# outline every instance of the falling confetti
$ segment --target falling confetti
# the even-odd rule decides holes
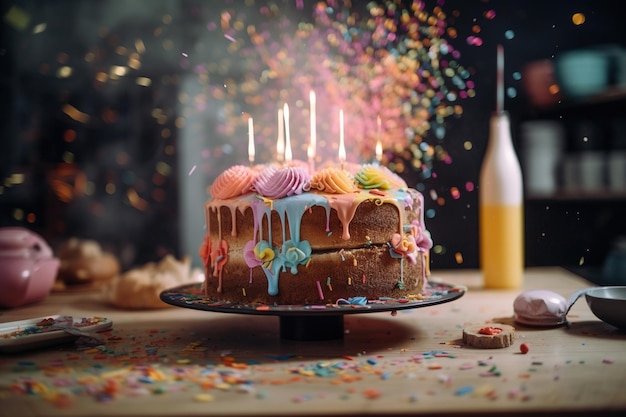
[[[255,138],[263,150],[257,160],[274,161],[275,121],[277,109],[285,103],[294,104],[292,134],[300,146],[294,149],[294,158],[304,159],[309,132],[308,122],[297,123],[308,119],[308,95],[311,90],[317,93],[318,108],[327,111],[317,127],[322,152],[317,157],[320,161],[333,160],[337,158],[338,119],[334,115],[338,109],[345,109],[347,127],[346,142],[354,150],[347,158],[359,162],[374,160],[376,140],[380,139],[384,149],[394,154],[410,152],[411,165],[428,177],[434,160],[452,161],[441,143],[445,135],[445,119],[463,115],[463,101],[475,96],[474,84],[467,69],[460,63],[460,53],[447,39],[457,37],[456,30],[448,26],[446,12],[438,5],[428,11],[424,2],[414,2],[411,6],[399,5],[394,2],[369,2],[363,9],[347,1],[329,1],[315,3],[311,17],[298,21],[291,18],[288,10],[281,10],[279,6],[223,11],[213,26],[221,28],[223,35],[232,43],[227,60],[237,62],[244,70],[242,85],[233,87],[232,99],[240,101],[266,127]],[[376,124],[380,116],[382,132],[378,132]]]

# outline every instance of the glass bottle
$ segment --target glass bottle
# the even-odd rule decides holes
[[[505,110],[491,114],[489,141],[480,171],[479,184],[479,253],[485,288],[494,289],[516,289],[522,286],[524,265],[523,202],[523,183],[520,164],[512,143],[509,115]]]

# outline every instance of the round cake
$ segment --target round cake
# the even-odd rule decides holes
[[[418,298],[424,288],[428,272],[428,255],[432,242],[423,222],[423,196],[386,167],[372,165],[352,166],[348,169],[328,167],[312,173],[302,164],[293,163],[281,166],[274,165],[250,167],[239,165],[231,167],[220,175],[210,187],[211,199],[205,203],[206,235],[199,252],[206,267],[205,292],[209,299],[248,304],[310,305],[369,300]]]

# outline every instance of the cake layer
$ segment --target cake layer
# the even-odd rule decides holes
[[[372,194],[363,190],[353,201],[353,211],[349,217],[333,207],[332,199],[337,197],[311,193],[304,196],[295,196],[281,199],[280,203],[291,206],[289,210],[280,211],[278,201],[264,201],[253,195],[233,200],[212,200],[206,204],[206,216],[208,224],[208,233],[212,241],[227,239],[230,251],[242,250],[251,239],[271,241],[275,246],[281,246],[285,240],[308,241],[313,251],[320,250],[347,249],[386,244],[393,233],[403,233],[403,225],[409,225],[415,221],[420,222],[423,217],[421,210],[422,202],[421,196],[416,190],[407,190],[399,194],[386,193]],[[271,234],[267,229],[271,222]],[[255,232],[255,223],[260,229]],[[252,213],[255,206],[257,213]]]
[[[422,291],[425,283],[426,252],[419,252],[416,264],[411,263],[406,259],[399,259],[393,256],[387,246],[371,246],[364,248],[311,254],[309,265],[298,265],[296,275],[288,268],[281,268],[276,276],[269,275],[267,270],[259,267],[249,268],[240,252],[230,252],[228,260],[220,274],[207,276],[205,284],[207,297],[211,299],[242,303],[254,303],[288,305],[310,305],[335,303],[340,299],[348,299],[354,297],[364,297],[373,301],[381,297],[400,298],[416,296]],[[277,295],[269,295],[276,290]]]

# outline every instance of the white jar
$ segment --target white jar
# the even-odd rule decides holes
[[[563,126],[558,121],[540,120],[524,122],[521,127],[521,150],[524,175],[524,183],[529,194],[551,194],[555,192],[558,186],[557,171],[562,158],[565,134]]]

